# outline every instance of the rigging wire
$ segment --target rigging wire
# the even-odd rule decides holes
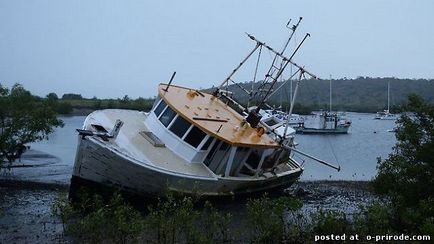
[[[335,151],[332,144],[330,140],[330,137],[329,136],[325,137],[327,138],[328,143],[330,147],[335,160],[336,160],[337,164],[340,165],[341,165],[341,164],[338,159],[336,155]]]
[[[262,50],[262,44],[259,50],[258,56],[255,69],[253,81],[252,86],[252,91],[250,92],[253,92],[253,85],[256,81],[257,73],[258,69],[261,56]]]

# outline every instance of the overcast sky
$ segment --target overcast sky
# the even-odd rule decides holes
[[[328,0],[308,1],[304,0],[242,1],[225,0],[205,1],[173,1],[85,0],[81,1],[39,0],[0,0],[0,83],[9,86],[18,82],[37,95],[44,96],[50,92],[55,92],[60,96],[65,93],[79,93],[86,97],[122,97],[126,94],[133,98],[155,96],[156,85],[169,79],[173,71],[177,71],[176,84],[198,88],[203,88],[219,84],[250,50],[255,45],[243,33],[248,32],[279,50],[290,33],[284,26],[291,17],[294,21],[302,15],[303,19],[295,39],[299,42],[307,31],[312,35],[293,59],[319,76],[325,78],[355,78],[359,76],[411,78],[434,78],[434,1],[426,0]],[[252,79],[251,75],[239,77],[242,81]]]

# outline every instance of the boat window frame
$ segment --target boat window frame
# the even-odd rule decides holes
[[[207,166],[209,169],[209,165],[211,164],[212,159],[214,156],[214,155],[220,146],[223,141],[219,140],[220,139],[214,138],[217,139],[213,141],[213,143],[208,151],[208,152],[205,157],[203,161],[203,164]]]
[[[168,105],[161,97],[160,100],[157,105],[153,108],[153,112],[156,116],[158,120],[163,113],[164,113],[168,106]],[[155,111],[160,105],[163,101],[166,105],[162,110],[160,113],[160,114],[157,115]]]
[[[172,131],[170,129],[175,122],[178,117],[182,117],[172,108],[165,102],[165,103],[166,105],[162,111],[161,112],[159,116],[157,116],[157,120],[164,126],[167,131],[178,138],[184,143],[189,146],[197,152],[207,152],[211,145],[212,146],[215,139],[214,137],[207,149],[201,149],[204,144],[205,144],[207,139],[212,136],[209,135],[200,128],[196,126],[198,129],[205,134],[205,136],[198,145],[199,146],[195,147],[189,143],[185,141],[185,139],[190,132],[195,126],[195,125],[189,122],[188,120],[184,119],[185,120],[191,125],[183,135],[184,136],[180,137]],[[167,126],[164,125],[160,119],[160,118],[165,112],[169,107],[174,113],[175,111],[175,115]],[[161,99],[158,104],[157,107],[159,106],[161,102],[164,102],[164,101],[165,100]],[[155,116],[155,109],[154,110],[153,108]]]
[[[192,125],[189,129],[189,130],[184,136],[183,141],[195,148],[199,148],[199,147],[202,143],[205,138],[206,138],[208,134],[205,132],[200,128],[199,127],[192,124]],[[198,130],[199,131],[204,134],[204,136],[197,145],[198,146],[195,146],[186,141],[187,137],[192,131],[195,126]],[[197,137],[195,136],[194,136],[193,139]],[[201,149],[197,150],[200,151],[200,150]]]
[[[171,107],[167,105],[165,109],[162,112],[158,118],[158,119],[163,126],[167,129],[171,126],[174,120],[177,116],[178,115],[176,111],[174,109],[170,108]],[[166,112],[169,107],[175,115],[173,116],[167,125],[167,127],[160,119],[165,112]]]
[[[216,138],[212,136],[207,134],[200,144],[198,146],[199,150],[202,151],[207,151],[213,143],[213,142],[215,139]],[[203,147],[207,142],[210,138],[211,139],[209,144],[208,144],[207,148],[203,149]]]
[[[169,125],[167,128],[168,130],[182,140],[191,129],[192,125],[189,121],[185,119],[177,113],[175,112],[176,114],[173,120]],[[175,132],[171,130],[172,127],[175,123],[178,118],[180,118],[187,122],[189,125],[189,126],[186,131],[181,135],[183,136],[178,136]]]

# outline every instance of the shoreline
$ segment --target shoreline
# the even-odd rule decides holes
[[[11,243],[34,242],[49,243],[53,242],[60,243],[69,243],[73,241],[70,237],[64,235],[62,222],[59,218],[52,215],[51,208],[58,198],[62,196],[64,197],[68,195],[69,184],[48,183],[36,182],[22,180],[0,179],[0,243]],[[369,181],[340,181],[319,180],[317,181],[301,181],[288,188],[284,195],[290,195],[301,199],[304,205],[303,207],[304,211],[309,212],[319,208],[341,210],[351,215],[361,206],[373,201],[375,198],[368,188]],[[223,205],[227,211],[236,213],[242,211],[244,205],[240,202],[228,200]]]

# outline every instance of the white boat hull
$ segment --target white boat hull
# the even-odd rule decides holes
[[[248,194],[287,188],[297,180],[303,171],[301,167],[290,159],[289,164],[292,169],[275,174],[270,172],[264,173],[257,176],[243,177],[225,177],[217,175],[211,173],[207,176],[192,173],[178,172],[158,166],[150,162],[144,162],[143,159],[136,159],[122,149],[114,146],[97,137],[91,136],[79,136],[76,158],[74,167],[70,194],[74,194],[77,187],[75,183],[81,180],[97,183],[107,186],[115,187],[140,195],[162,195],[169,191],[190,194],[197,194],[205,196],[227,196]]]
[[[142,195],[159,195],[164,194],[167,190],[182,193],[190,194],[195,193],[206,196],[225,196],[241,194],[247,194],[277,189],[283,189],[288,187],[296,181],[302,173],[301,169],[274,176],[270,173],[268,176],[260,176],[255,179],[236,177],[221,177],[211,178],[199,177],[192,175],[185,175],[143,166],[123,156],[116,152],[104,147],[91,138],[85,139],[80,139],[77,154],[77,158],[74,169],[73,177],[78,178],[105,185],[119,188],[124,190]]]

